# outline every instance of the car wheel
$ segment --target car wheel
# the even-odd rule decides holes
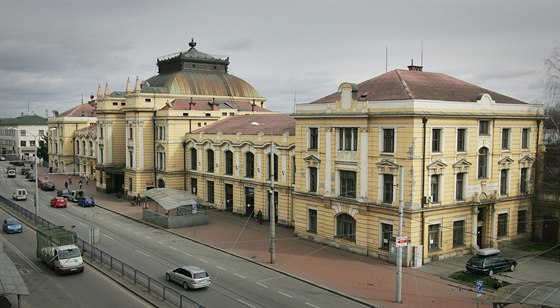
[[[510,271],[513,272],[515,269],[516,267],[513,263],[510,267]]]
[[[489,276],[492,277],[494,276],[494,271],[492,270],[491,269],[488,273]]]
[[[189,288],[188,284],[186,283],[188,282],[183,282],[183,288],[186,290],[190,289]]]
[[[170,278],[170,276],[167,272],[166,275],[166,280],[168,281],[172,280]]]

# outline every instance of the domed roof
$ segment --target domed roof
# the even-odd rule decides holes
[[[159,58],[157,62],[159,70],[159,75],[154,76],[145,81],[141,92],[154,93],[163,93],[185,95],[226,96],[233,97],[261,98],[260,94],[247,82],[237,77],[227,73],[229,62],[229,58],[224,59],[215,57],[199,51],[195,49],[196,44],[193,39],[189,44],[190,48],[188,51],[175,54]]]

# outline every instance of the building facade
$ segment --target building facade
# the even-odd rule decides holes
[[[4,120],[5,121],[0,122],[0,154],[14,160],[26,159],[35,155],[35,151],[39,146],[39,141],[45,136],[47,129],[47,119],[36,115],[23,115],[16,118]]]
[[[95,124],[97,120],[96,115],[96,102],[92,96],[90,101],[86,103],[82,103],[64,112],[53,111],[53,117],[48,118],[48,143],[49,167],[53,173],[71,173],[76,174],[80,173],[80,162],[77,156],[77,151],[80,149],[75,147],[74,136],[76,132],[82,129],[90,127]]]
[[[185,147],[184,151],[186,175],[185,184],[189,192],[197,195],[213,207],[241,215],[253,216],[260,211],[266,220],[274,219],[276,223],[292,226],[294,222],[294,205],[292,196],[293,186],[295,182],[295,121],[292,116],[285,114],[262,114],[230,117],[185,135]],[[270,204],[274,204],[274,212],[270,211]]]
[[[90,123],[90,126],[75,131],[73,137],[76,173],[81,176],[86,177],[95,181],[95,167],[97,163],[97,151],[98,147],[97,140],[97,127],[96,123]]]
[[[425,72],[419,66],[410,66],[408,70],[395,70],[358,84],[342,83],[337,92],[311,103],[298,105],[296,109],[296,179],[294,192],[295,216],[295,233],[300,236],[378,258],[390,258],[391,239],[398,233],[398,205],[402,197],[404,212],[403,234],[409,238],[409,254],[416,248],[423,263],[464,253],[483,247],[491,247],[529,235],[537,150],[541,144],[543,111],[541,106],[531,105],[442,74]],[[402,180],[398,174],[401,167],[405,173]],[[403,195],[399,194],[401,179]]]
[[[97,188],[109,192],[123,192],[129,195],[136,194],[155,187],[167,187],[184,188],[184,170],[181,162],[183,158],[183,138],[184,134],[230,116],[268,112],[264,107],[265,101],[252,86],[243,80],[228,73],[229,58],[215,57],[199,51],[195,48],[196,42],[191,41],[189,50],[157,59],[158,74],[142,82],[137,78],[134,86],[128,81],[124,92],[110,92],[108,84],[103,93],[99,87],[97,97],[97,133],[98,139]]]

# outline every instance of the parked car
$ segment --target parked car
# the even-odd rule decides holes
[[[57,208],[62,207],[66,208],[67,206],[67,202],[65,198],[61,197],[55,197],[50,200],[50,206],[53,207]]]
[[[204,288],[210,285],[211,281],[210,277],[206,271],[202,269],[195,266],[183,266],[166,272],[166,280],[174,282],[179,284],[186,290],[191,289]]]
[[[45,191],[53,191],[55,190],[55,186],[53,182],[43,182],[42,186],[41,184],[41,189]]]
[[[515,260],[507,259],[500,254],[500,250],[496,248],[485,248],[477,251],[477,254],[468,260],[466,266],[467,271],[477,274],[492,276],[496,273],[507,271],[514,271],[517,265],[517,261]]]
[[[35,173],[31,173],[28,178],[29,180],[29,181],[33,182],[36,181],[36,177]]]
[[[69,194],[70,194],[70,190],[66,189],[61,189],[63,190],[58,190],[57,192],[57,196],[64,197],[64,198],[68,198]]]
[[[9,234],[12,233],[21,233],[23,230],[22,225],[17,219],[13,218],[6,218],[3,223],[3,230],[4,232]]]
[[[78,205],[84,207],[93,207],[95,206],[95,202],[93,198],[92,197],[84,196],[78,200]]]
[[[0,161],[5,161],[6,159],[4,156],[0,156]]]
[[[27,200],[27,193],[26,189],[16,189],[16,191],[12,194],[12,198],[15,200]]]
[[[81,190],[73,190],[68,194],[67,199],[70,201],[74,202],[78,202],[78,200],[84,196],[84,192]]]
[[[34,170],[30,170],[32,169],[28,170],[25,174],[25,176],[28,180],[29,178],[33,173],[34,175]]]
[[[26,175],[31,169],[27,167],[23,167],[20,169],[21,175]]]

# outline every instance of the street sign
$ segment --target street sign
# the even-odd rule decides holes
[[[484,281],[480,280],[476,282],[476,286],[477,296],[481,296],[480,295],[483,291],[483,282]]]
[[[408,242],[408,238],[406,237],[396,237],[396,247],[406,247]]]
[[[192,214],[196,214],[197,212],[198,207],[198,203],[193,203],[192,206]]]

